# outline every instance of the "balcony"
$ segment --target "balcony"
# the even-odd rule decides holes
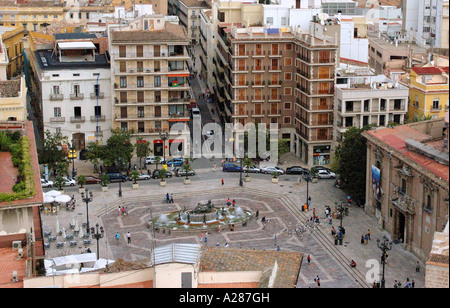
[[[95,137],[103,137],[103,131],[96,131],[95,133]]]
[[[56,101],[63,100],[64,97],[63,94],[50,94],[49,98],[50,98],[51,101]]]
[[[80,100],[84,99],[84,94],[80,93],[74,93],[70,94],[70,99],[73,100]]]
[[[98,117],[98,121],[104,121],[106,120],[105,115],[99,115]],[[91,122],[97,122],[97,116],[91,116],[90,119]]]
[[[90,98],[93,99],[97,99],[97,93],[90,93]],[[103,92],[99,92],[98,94],[98,98],[101,99],[105,98],[104,97],[104,93]]]
[[[71,123],[84,123],[85,121],[85,117],[83,116],[78,116],[74,117],[71,117],[70,120]]]
[[[65,121],[65,117],[50,117],[50,122],[53,123],[64,123]]]

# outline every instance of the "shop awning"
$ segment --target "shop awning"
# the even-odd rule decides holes
[[[96,49],[95,45],[91,42],[66,42],[62,43],[63,42],[59,43],[58,44],[59,49],[64,50],[83,49]]]
[[[191,75],[188,73],[186,74],[169,74],[166,76],[171,77],[188,77]]]

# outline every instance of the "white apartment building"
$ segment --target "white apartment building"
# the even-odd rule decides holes
[[[407,32],[411,40],[415,41],[418,45],[423,46],[428,45],[436,47],[441,47],[442,34],[443,26],[444,2],[448,3],[448,0],[403,0],[403,30]]]
[[[333,135],[335,144],[341,141],[343,133],[350,127],[354,127],[361,128],[368,125],[374,125],[377,127],[385,127],[391,122],[398,124],[403,124],[408,110],[409,89],[402,85],[389,79],[383,75],[376,75],[374,71],[367,67],[342,67],[336,71],[336,82],[334,104],[334,133]]]
[[[0,81],[3,80],[7,80],[7,67],[9,63],[7,52],[2,40],[0,36]]]
[[[44,131],[58,132],[67,137],[77,150],[86,149],[89,142],[95,142],[104,143],[110,137],[112,124],[111,87],[111,77],[109,61],[104,53],[99,55],[99,51],[93,41],[94,35],[87,33],[75,33],[71,34],[55,34],[54,50],[36,50],[35,55],[36,60],[34,69],[41,88],[41,103]]]

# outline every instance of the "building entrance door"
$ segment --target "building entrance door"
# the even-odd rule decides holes
[[[397,212],[396,227],[394,237],[395,238],[401,243],[404,243],[405,237],[405,216],[402,212],[398,211]]]
[[[77,151],[79,151],[85,149],[85,134],[83,133],[74,133],[72,137],[73,141],[73,145]]]

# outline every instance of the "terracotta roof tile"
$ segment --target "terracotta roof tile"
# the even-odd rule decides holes
[[[0,248],[0,288],[23,288],[23,278],[25,277],[26,269],[26,257],[19,259],[17,257],[18,251],[11,248]],[[17,271],[19,282],[12,282],[12,272]],[[26,249],[24,249],[24,253],[26,253]]]
[[[165,30],[143,31],[144,30],[128,31],[113,31],[111,34],[111,41],[114,43],[142,42],[161,41],[189,41],[185,30],[183,26],[179,25],[175,25],[170,23],[165,23]]]
[[[449,73],[449,67],[415,67],[411,68],[414,72],[420,75],[432,75],[436,74]]]

